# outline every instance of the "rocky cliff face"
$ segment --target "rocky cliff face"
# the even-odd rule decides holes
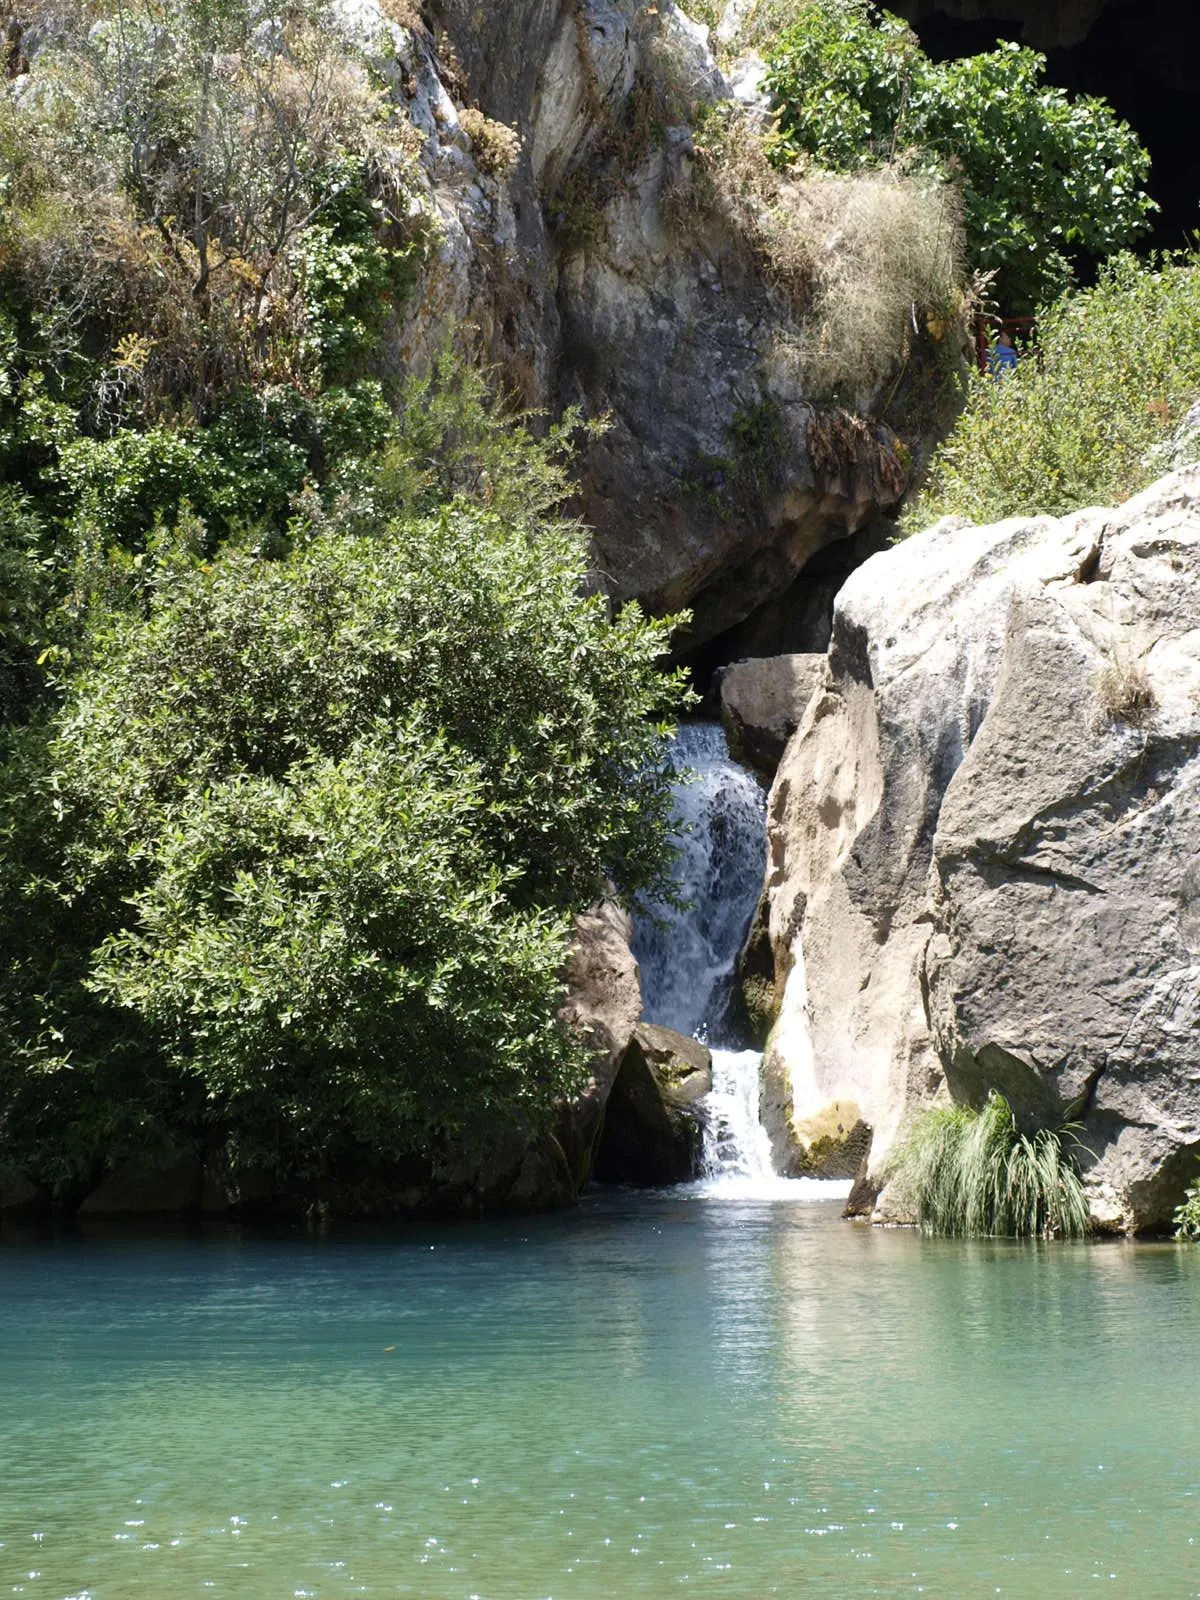
[[[857,1108],[875,1131],[869,1167],[880,1183],[888,1149],[905,1115],[948,1095],[978,1105],[992,1086],[1006,1094],[1026,1127],[1077,1121],[1094,1220],[1105,1229],[1136,1231],[1166,1225],[1200,1154],[1200,852],[1200,468],[1182,469],[1121,509],[972,528],[950,521],[869,560],[840,592],[825,674],[785,755],[771,795],[765,916],[773,960],[777,1017],[767,1052],[767,1100],[777,1103],[776,1136],[802,1162],[806,1128],[835,1102],[844,1126]]]
[[[790,277],[764,249],[753,204],[731,217],[698,174],[693,125],[732,96],[702,29],[668,0],[516,0],[502,7],[480,7],[471,0],[436,0],[404,27],[361,0],[363,34],[388,38],[386,67],[399,105],[420,136],[419,188],[435,242],[392,353],[398,368],[424,365],[448,335],[496,367],[501,381],[522,405],[555,413],[572,404],[609,426],[583,448],[581,510],[594,532],[595,577],[618,604],[636,598],[658,613],[691,607],[695,614],[685,651],[725,633],[789,587],[818,551],[877,523],[904,494],[910,454],[889,427],[815,401],[790,351],[804,344],[806,304],[799,243]],[[896,340],[895,370],[943,359],[937,350],[911,352],[903,330]],[[837,255],[840,223],[811,226],[811,247]]]

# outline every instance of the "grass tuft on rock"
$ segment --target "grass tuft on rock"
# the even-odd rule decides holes
[[[1031,1138],[1021,1133],[1006,1098],[993,1091],[981,1112],[961,1106],[931,1110],[919,1118],[893,1157],[888,1177],[927,1233],[952,1237],[1084,1237],[1090,1232],[1088,1208],[1077,1168],[1063,1145],[1063,1132],[1043,1128]]]

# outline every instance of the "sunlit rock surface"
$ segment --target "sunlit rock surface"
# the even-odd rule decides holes
[[[792,1124],[802,1124],[836,1100],[854,1102],[875,1131],[870,1166],[878,1177],[904,1115],[948,1094],[978,1104],[992,1086],[1004,1091],[1027,1126],[1079,1122],[1082,1163],[1097,1224],[1126,1231],[1166,1225],[1200,1154],[1200,468],[1171,475],[1122,508],[973,528],[951,519],[873,558],[850,579],[838,599],[826,675],[785,755],[771,795],[766,908],[780,1010],[768,1047],[767,1074],[785,1085]]]
[[[570,404],[609,423],[605,435],[582,443],[580,508],[592,530],[595,582],[619,603],[636,598],[658,613],[688,607],[694,612],[687,649],[720,635],[790,587],[814,555],[895,509],[907,485],[907,456],[887,426],[855,422],[815,404],[779,353],[802,341],[804,306],[736,227],[697,208],[691,190],[694,150],[689,126],[662,126],[656,95],[667,78],[681,106],[734,97],[712,54],[707,30],[669,0],[649,9],[642,0],[527,0],[487,8],[471,0],[435,0],[425,10],[431,26],[404,27],[387,17],[374,0],[343,0],[359,34],[376,53],[399,109],[413,127],[416,202],[426,221],[427,259],[394,336],[391,358],[398,372],[425,369],[447,341],[487,363],[518,405],[555,414]],[[466,108],[502,124],[521,140],[509,169],[494,171],[471,137]]]

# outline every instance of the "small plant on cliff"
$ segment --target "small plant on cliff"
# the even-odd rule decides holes
[[[1084,1237],[1089,1231],[1089,1212],[1079,1175],[1058,1131],[1043,1129],[1031,1137],[1021,1134],[1007,1100],[993,1090],[981,1112],[961,1106],[931,1110],[919,1118],[892,1158],[889,1177],[926,1232],[945,1236]]]
[[[1155,709],[1155,697],[1145,667],[1141,662],[1116,657],[1099,675],[1096,682],[1097,701],[1102,716],[1109,721],[1122,721],[1137,729],[1143,727],[1152,719]]]
[[[519,163],[522,148],[519,134],[507,125],[488,117],[477,108],[468,108],[460,113],[460,124],[470,138],[477,163],[483,172],[502,178],[510,176]]]
[[[1187,1188],[1184,1200],[1174,1213],[1175,1235],[1177,1239],[1192,1241],[1200,1240],[1200,1178],[1196,1178]]]

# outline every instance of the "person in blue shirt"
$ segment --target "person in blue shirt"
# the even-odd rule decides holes
[[[1018,353],[1007,330],[1002,328],[998,334],[996,343],[989,352],[988,365],[989,373],[998,380],[1017,368],[1019,357]]]

